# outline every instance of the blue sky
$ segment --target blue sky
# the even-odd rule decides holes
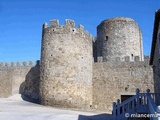
[[[40,59],[41,37],[42,29],[42,25],[44,22],[48,22],[53,19],[59,19],[60,24],[64,24],[65,19],[71,19],[75,21],[76,25],[81,24],[85,26],[85,30],[87,30],[94,36],[96,36],[96,27],[102,20],[115,17],[120,17],[120,16],[133,18],[137,22],[140,27],[142,31],[143,36],[143,40],[144,54],[149,56],[151,46],[153,27],[155,11],[160,8],[160,0],[0,0],[0,61],[3,62],[29,61],[30,60],[35,61]]]

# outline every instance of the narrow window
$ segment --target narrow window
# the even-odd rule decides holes
[[[133,54],[131,54],[131,58],[133,61]]]
[[[108,41],[108,37],[107,35],[105,41]]]

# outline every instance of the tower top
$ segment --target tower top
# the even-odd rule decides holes
[[[101,23],[109,22],[118,21],[122,21],[131,22],[135,22],[132,18],[122,17],[115,17],[117,18],[113,18],[107,19],[102,21]]]
[[[77,28],[75,25],[75,21],[68,19],[65,20],[65,24],[64,25],[60,25],[59,22],[59,20],[55,19],[51,20],[50,19],[50,23],[49,25],[46,23],[43,24],[43,28],[42,28],[44,33],[55,34],[75,34],[73,35],[89,39],[93,41],[94,39],[94,38],[88,31],[84,30],[84,26],[80,24],[79,23]]]

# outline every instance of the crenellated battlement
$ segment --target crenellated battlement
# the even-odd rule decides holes
[[[149,62],[149,58],[150,60],[149,56],[144,56],[144,61],[140,61],[140,57],[138,56],[134,56],[131,60],[131,57],[130,56],[126,56],[124,57],[116,57],[109,61],[106,62],[110,62],[117,63],[119,62],[121,63],[122,62],[127,62],[125,63],[130,62],[143,62],[148,64]],[[98,57],[97,60],[97,62],[104,62],[103,59],[103,57]]]
[[[75,21],[68,19],[65,20],[65,25],[61,25],[59,24],[59,20],[55,19],[51,20],[50,21],[50,25],[49,27],[47,23],[44,23],[45,28],[50,27],[54,27],[55,28],[61,26],[66,26],[70,27],[75,28]],[[84,28],[82,25],[81,26]],[[78,27],[79,29],[79,26]]]
[[[90,40],[94,41],[94,37],[86,30],[84,30],[84,26],[80,24],[79,24],[77,28],[75,25],[75,21],[68,19],[65,20],[65,25],[61,25],[59,24],[59,20],[55,19],[51,20],[50,21],[50,25],[49,25],[46,23],[43,24],[43,29],[44,33],[57,34],[74,34],[76,36],[83,37],[87,39],[92,39]]]
[[[40,63],[38,59],[36,62],[36,63],[31,61],[25,62],[27,61],[19,62],[9,62],[11,63],[7,62],[0,62],[0,68],[6,68],[19,67],[31,67],[37,65],[41,64]]]
[[[154,90],[153,71],[154,71],[149,64],[149,56],[144,56],[144,60],[143,62],[142,39],[141,32],[133,19],[120,17],[107,20],[105,20],[98,25],[97,30],[97,37],[93,37],[89,32],[85,30],[83,24],[76,25],[74,20],[66,19],[65,24],[61,25],[57,19],[50,20],[50,23],[44,23],[42,28],[41,61],[34,62],[30,61],[18,62],[0,62],[0,97],[7,97],[13,94],[20,93],[23,99],[32,102],[41,103],[39,104],[63,108],[72,108],[84,110],[111,111],[112,108],[111,103],[116,99],[126,95],[132,95],[133,90],[137,88]]]

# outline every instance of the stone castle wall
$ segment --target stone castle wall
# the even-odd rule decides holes
[[[73,20],[66,20],[66,25],[59,25],[58,20],[51,20],[49,27],[46,23],[43,25],[42,34],[41,61],[34,66],[31,62],[27,65],[25,61],[21,66],[18,62],[15,66],[14,63],[8,64],[9,63],[4,64],[0,63],[0,97],[7,97],[16,93],[21,93],[24,100],[52,106],[88,110],[92,109],[102,111],[107,111],[111,112],[112,108],[112,102],[113,102],[121,98],[121,95],[134,95],[137,87],[144,93],[149,88],[152,92],[154,91],[153,72],[151,67],[149,66],[148,59],[143,60],[143,56],[141,34],[138,26],[132,19],[126,18],[117,18],[121,20],[117,21],[109,20],[106,26],[102,25],[102,31],[98,30],[98,37],[94,38],[86,31],[82,25],[78,25],[77,29]],[[111,58],[110,61],[106,59]]]
[[[94,49],[96,49],[94,55],[98,55],[93,57],[96,57],[94,58],[102,56],[103,57],[103,61],[109,61],[117,57],[120,57],[129,56],[133,59],[134,56],[138,56],[140,57],[140,61],[143,61],[142,41],[142,35],[140,29],[138,25],[134,20],[130,18],[118,17],[119,18],[114,18],[105,20],[100,23],[97,27],[97,39],[94,44]]]
[[[108,62],[103,62],[102,56],[98,58],[98,62],[93,63],[93,76],[92,85],[90,89],[92,94],[91,93],[92,96],[90,105],[92,105],[90,109],[92,109],[100,111],[106,111],[111,112],[112,108],[112,102],[116,101],[116,100],[121,98],[121,95],[134,95],[135,93],[136,88],[140,88],[141,92],[145,92],[148,88],[153,92],[154,92],[154,88],[153,73],[151,66],[149,66],[147,58],[145,61],[139,61],[139,57],[137,55],[134,60],[135,61],[130,61],[129,56],[125,56],[125,61],[122,61],[119,57],[112,61]],[[14,94],[19,93],[21,93],[23,98],[26,100],[33,102],[39,103],[39,92],[40,86],[39,88],[40,79],[39,74],[40,76],[40,70],[39,66],[35,66],[30,62],[29,64],[23,63],[23,65],[19,65],[19,62],[17,65],[9,64],[11,65],[5,64],[0,63],[0,77],[1,75],[0,82],[0,97],[7,97]],[[78,95],[85,94],[86,90],[85,86],[79,84],[69,80],[68,82],[67,80],[63,82],[57,82],[60,84],[56,84],[56,89],[61,88],[59,91],[59,94],[65,90],[66,90],[66,94],[70,95],[70,97],[73,95]],[[76,93],[71,92],[70,94],[67,90],[74,90],[75,92]],[[66,106],[61,106],[61,104],[60,103],[58,107],[68,107]],[[67,100],[67,95],[62,94],[64,95]],[[79,103],[79,105],[84,105],[80,103]],[[79,91],[79,90],[83,90],[84,91]]]
[[[86,109],[90,109],[90,106],[92,106],[92,53],[93,55],[92,48],[92,41],[93,37],[86,31],[85,31],[83,25],[79,25],[76,29],[74,21],[70,20],[66,20],[65,26],[59,25],[58,20],[52,20],[49,27],[46,23],[43,26],[42,44],[41,59],[41,67],[40,84],[41,104],[62,107],[71,108]]]
[[[145,92],[147,88],[151,90],[151,92],[154,92],[154,88],[153,73],[151,66],[149,66],[149,60],[141,61],[139,61],[139,57],[137,56],[136,56],[134,61],[130,61],[128,58],[130,57],[128,56],[125,57],[125,61],[121,61],[119,57],[115,60],[111,62],[102,62],[102,57],[99,57],[97,62],[93,64],[93,104],[94,109],[102,111],[106,110],[111,112],[112,108],[112,103],[118,99],[121,99],[121,95],[134,95],[135,93],[136,88],[139,88],[141,92]]]
[[[31,68],[33,67],[33,63],[31,62],[28,63],[28,64],[25,62],[24,61],[21,65],[18,61],[16,64],[12,62],[12,63],[8,64],[10,63],[2,63],[1,61],[0,66],[0,97],[7,97],[20,92],[19,89],[21,84],[25,81],[26,77],[26,76]]]
[[[159,24],[157,34],[157,42],[156,42],[154,54],[153,65],[152,64],[154,74],[155,90],[156,93],[159,93],[160,89],[160,85],[159,87],[160,81],[160,22]]]

